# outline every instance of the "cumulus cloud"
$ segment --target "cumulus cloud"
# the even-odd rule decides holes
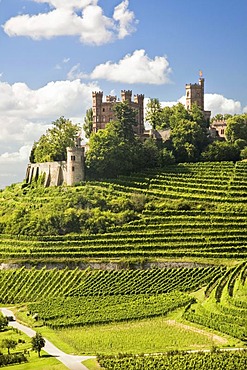
[[[91,105],[91,94],[93,90],[100,90],[96,83],[86,84],[81,83],[79,79],[73,81],[63,81],[51,82],[44,86],[36,90],[32,90],[24,83],[16,83],[12,85],[5,82],[0,82],[0,188],[14,181],[22,181],[25,174],[25,169],[32,144],[36,140],[50,127],[51,123],[62,115],[70,119],[75,123],[83,123],[83,117],[86,111]]]
[[[241,103],[232,99],[227,98],[222,95],[218,94],[205,94],[205,110],[211,110],[212,112],[212,116],[214,116],[218,113],[222,114],[226,114],[228,113],[233,115],[242,113],[242,110]]]
[[[165,84],[170,82],[169,77],[171,73],[171,68],[169,67],[169,63],[166,57],[157,56],[153,59],[149,58],[144,49],[134,51],[132,54],[128,54],[122,59],[117,63],[109,61],[103,64],[97,65],[90,75],[91,79],[105,79],[110,81],[128,83],[132,84],[137,83],[153,84],[158,85]]]
[[[119,25],[118,26],[118,34],[119,39],[122,39],[131,33],[135,31],[135,26],[134,28],[135,21],[135,17],[134,12],[130,11],[128,8],[129,3],[128,0],[125,0],[117,6],[115,8],[113,16],[113,19],[117,21]]]
[[[10,18],[3,26],[4,31],[10,36],[28,36],[35,40],[44,39],[49,39],[58,36],[79,36],[81,42],[87,44],[101,45],[112,41],[117,38],[122,39],[135,31],[135,14],[128,9],[129,1],[125,0],[114,8],[112,19],[104,15],[103,8],[98,5],[98,0],[74,0],[70,1],[58,0],[32,0],[39,3],[48,3],[51,8],[47,13],[42,13],[35,15],[24,14]]]
[[[247,112],[247,107],[243,108],[241,107],[241,103],[238,101],[224,97],[223,95],[217,94],[205,94],[204,99],[205,110],[207,110],[211,111],[211,117],[215,116],[217,114],[240,114],[246,110]],[[182,97],[178,99],[179,100],[175,102],[167,101],[161,102],[162,107],[163,106],[170,106],[170,107],[178,103],[179,102],[185,105],[186,98],[187,97],[183,96]]]

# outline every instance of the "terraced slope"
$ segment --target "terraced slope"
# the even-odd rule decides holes
[[[224,275],[217,281],[212,280],[205,293],[207,299],[202,303],[193,305],[185,312],[184,317],[193,322],[209,327],[245,341],[247,340],[247,262],[243,262],[237,266],[226,271]]]
[[[220,163],[205,163],[181,164],[156,171],[151,170],[128,177],[121,177],[117,180],[97,182],[90,182],[85,185],[71,188],[43,189],[39,190],[24,188],[22,196],[14,195],[14,191],[2,192],[2,205],[0,245],[0,260],[5,261],[75,261],[125,259],[160,259],[185,257],[189,259],[198,257],[211,258],[225,258],[244,259],[247,255],[247,191],[247,162],[222,162]],[[18,235],[3,233],[8,231],[8,218],[11,211],[17,226]],[[35,233],[36,228],[44,235],[37,235]]]
[[[188,291],[194,290],[206,285],[213,279],[219,279],[224,273],[225,267],[212,267],[203,268],[177,268],[163,269],[141,270],[120,270],[116,271],[98,270],[78,270],[80,269],[70,270],[67,268],[62,270],[56,269],[51,270],[44,268],[38,270],[34,268],[30,269],[25,268],[10,270],[0,270],[0,303],[9,304],[16,303],[37,301],[45,299],[53,299],[53,297],[97,297],[111,295],[115,296],[140,295],[144,294],[151,295],[172,292],[173,290]]]

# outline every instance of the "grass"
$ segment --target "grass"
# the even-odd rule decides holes
[[[213,334],[209,332],[201,333],[192,330],[188,330],[180,325],[171,325],[167,318],[160,317],[158,318],[112,324],[71,329],[64,329],[60,331],[56,331],[57,336],[62,340],[66,342],[73,347],[76,353],[83,353],[93,355],[98,353],[111,354],[116,354],[120,352],[129,353],[150,353],[163,352],[171,350],[199,350],[219,345],[217,341],[213,340]]]
[[[94,355],[98,353],[112,354],[116,354],[120,352],[139,353],[146,353],[163,352],[171,350],[194,350],[209,349],[215,346],[221,347],[232,346],[241,346],[238,340],[228,336],[189,322],[182,318],[183,309],[179,309],[169,314],[168,316],[129,322],[115,323],[104,325],[98,325],[59,330],[55,330],[45,327],[39,327],[40,332],[55,345],[66,353]],[[28,321],[28,326],[34,324],[29,315],[27,317],[22,307],[21,312],[15,312],[16,316],[23,322]],[[215,333],[224,338],[224,341],[219,341],[214,337]],[[203,293],[203,288],[194,294],[199,298]],[[94,363],[92,368],[94,370]]]
[[[55,358],[48,355],[43,351],[41,352],[41,356],[39,359],[37,353],[33,352],[31,348],[30,338],[17,330],[10,328],[0,333],[0,342],[6,338],[10,338],[16,341],[22,341],[25,343],[18,343],[16,349],[10,351],[10,353],[21,352],[27,352],[26,356],[28,360],[28,363],[24,363],[22,364],[5,366],[4,369],[19,370],[61,370],[66,370],[67,368]],[[5,354],[7,354],[7,349],[0,349]]]
[[[45,352],[41,352],[42,357],[38,358],[37,354],[32,352],[28,358],[28,363],[21,364],[15,365],[5,366],[4,369],[19,370],[67,370],[68,368],[53,357],[50,357],[45,354]]]
[[[96,359],[89,359],[87,360],[82,362],[88,369],[89,370],[97,370],[102,369]]]

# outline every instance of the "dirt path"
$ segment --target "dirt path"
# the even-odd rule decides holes
[[[45,344],[44,351],[45,351],[50,355],[55,357],[67,367],[68,369],[73,370],[88,370],[81,362],[86,360],[90,358],[94,358],[94,356],[79,356],[69,355],[60,350],[48,340],[44,338],[46,343]],[[10,321],[8,325],[18,329],[23,332],[30,337],[31,337],[35,336],[36,332],[32,329],[15,321]],[[8,309],[4,308],[0,308],[1,312],[6,316],[12,316],[14,319],[14,315],[13,312]]]
[[[210,338],[214,341],[216,342],[216,341],[223,345],[228,343],[227,339],[224,338],[215,334],[204,331],[206,330],[201,329],[191,326],[181,323],[180,323],[175,320],[168,320],[165,322],[169,325],[170,325],[182,328],[186,330],[190,330],[190,331],[204,335]]]

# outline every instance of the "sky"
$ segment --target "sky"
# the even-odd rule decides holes
[[[0,188],[23,181],[32,144],[50,127],[52,122],[62,116],[83,125],[86,110],[92,106],[92,91],[104,91],[104,96],[111,94],[120,97],[122,89],[132,90],[133,94],[145,94],[145,103],[151,98],[158,98],[162,105],[183,101],[185,93],[185,83],[197,83],[201,69],[205,80],[205,110],[212,110],[212,115],[219,113],[239,114],[247,111],[247,46],[247,0],[241,0],[104,0],[0,0]]]

